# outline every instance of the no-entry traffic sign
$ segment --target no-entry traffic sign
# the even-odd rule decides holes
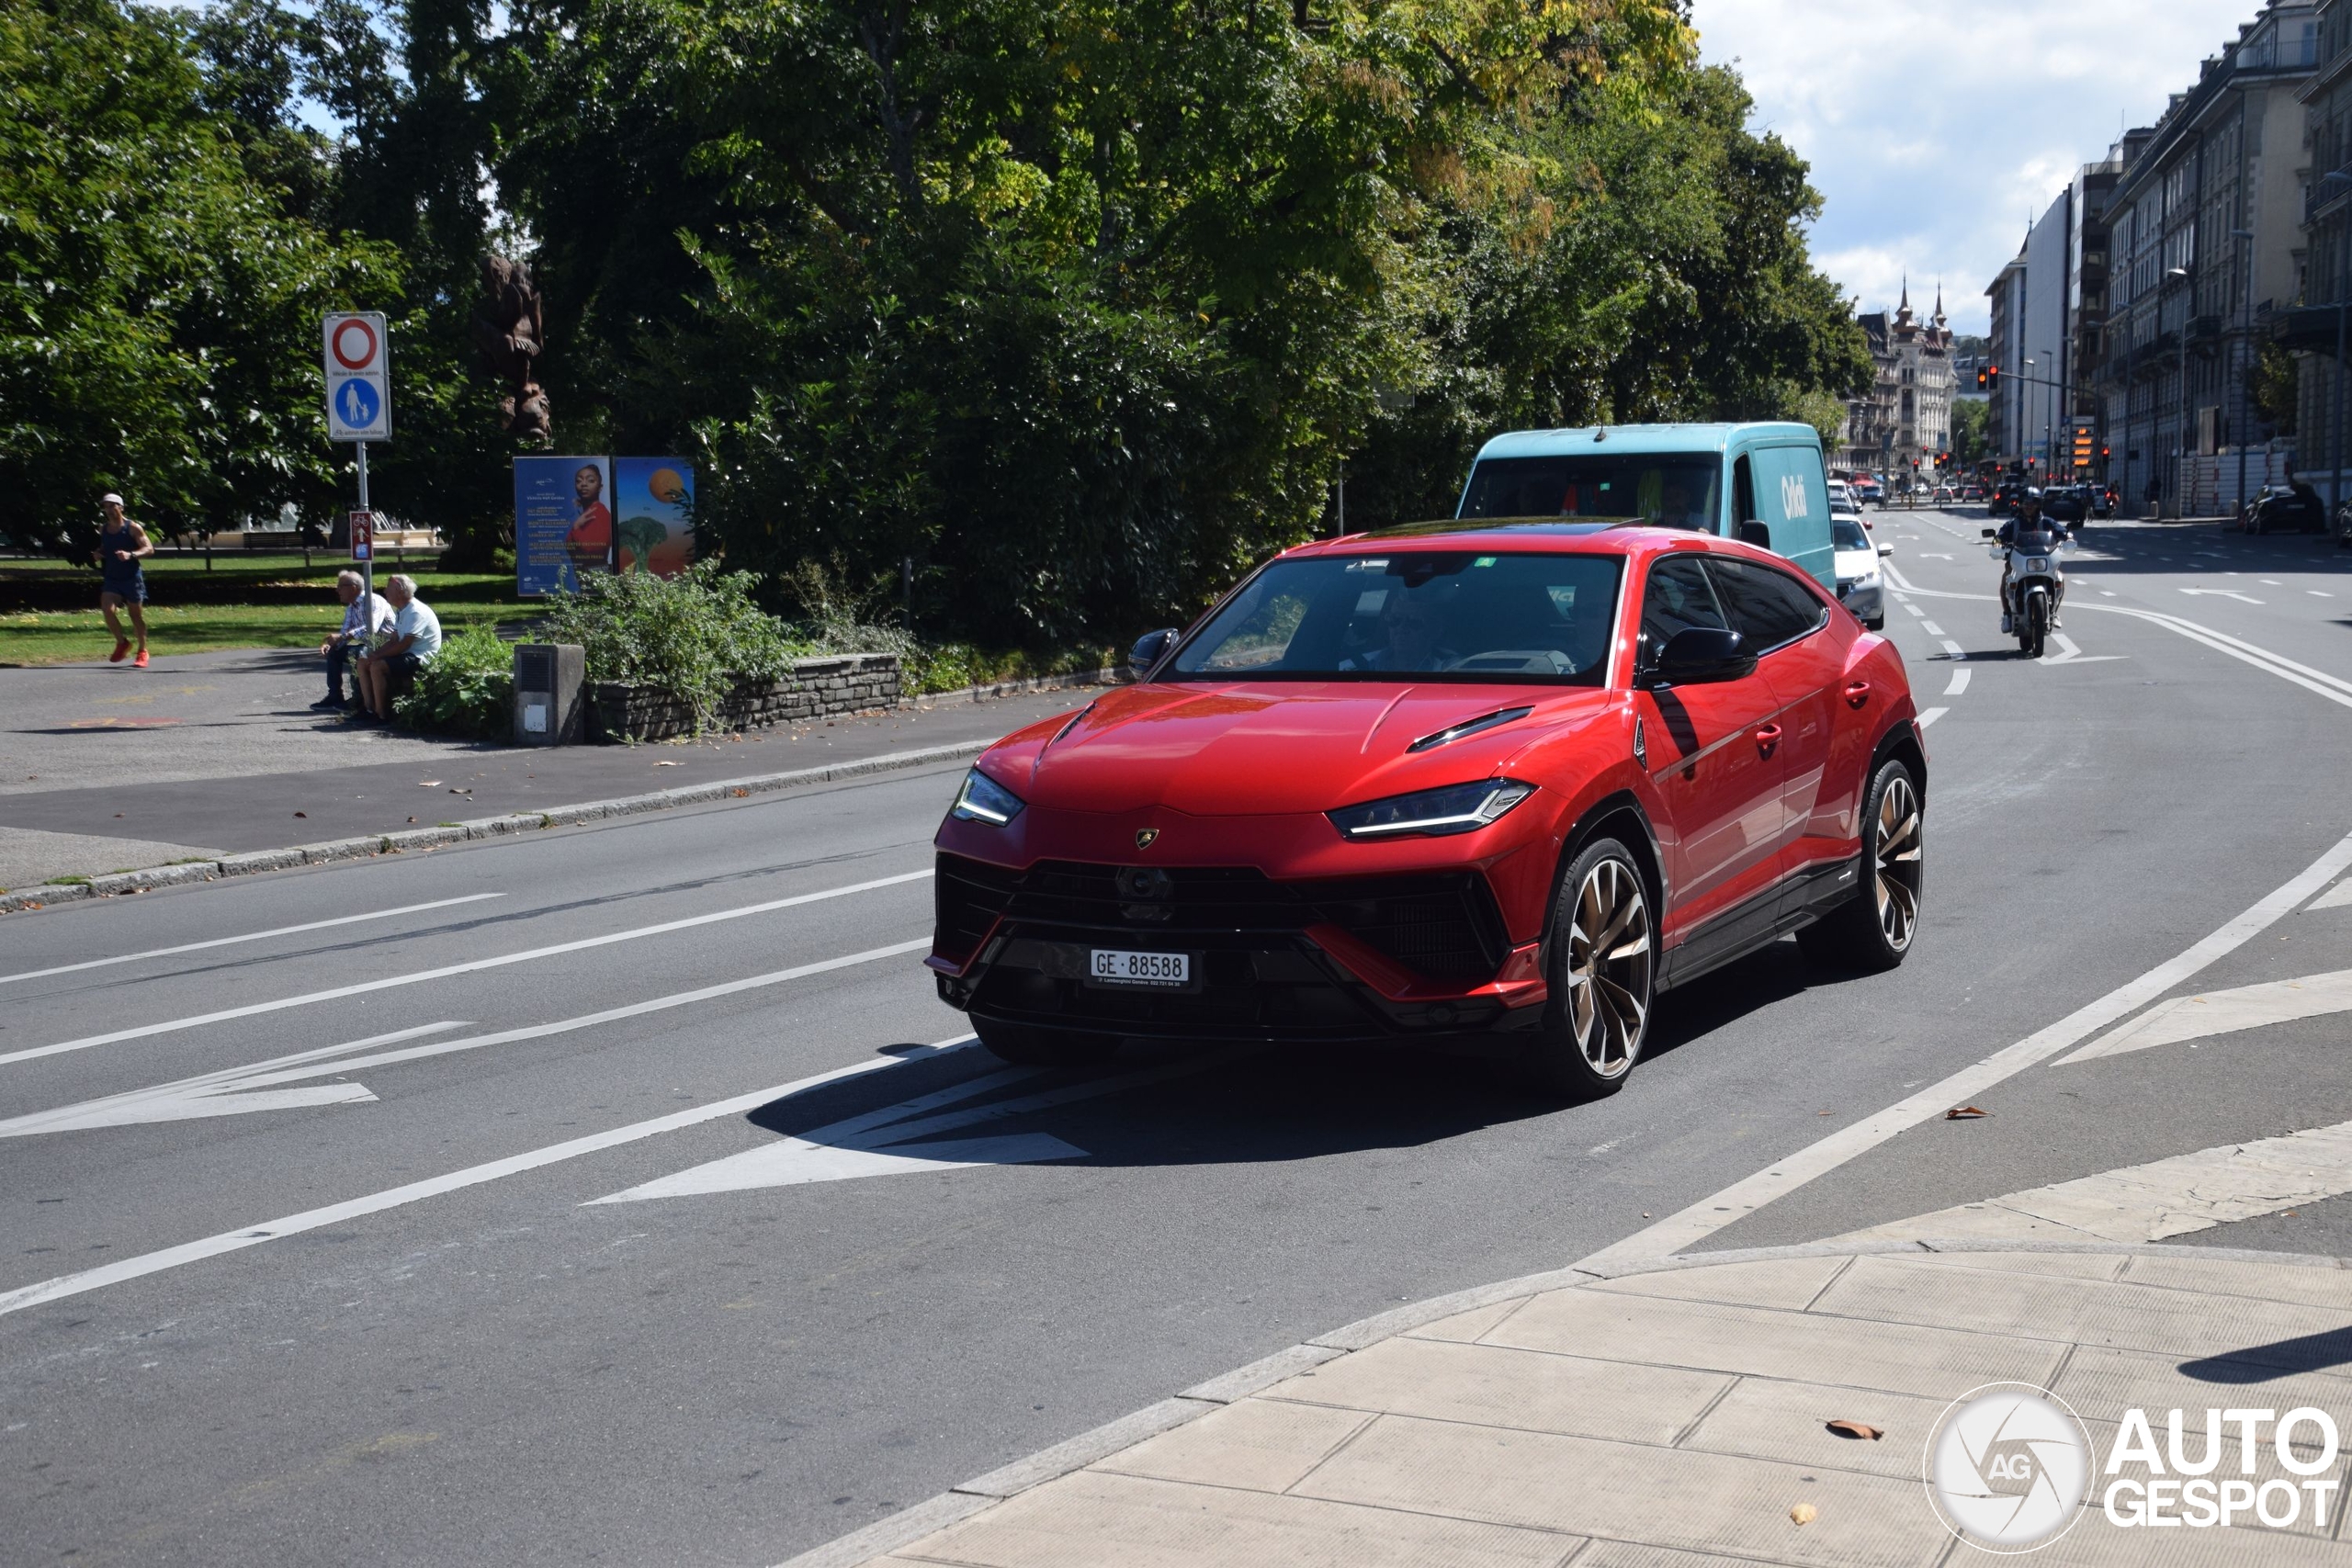
[[[331,440],[379,443],[389,439],[390,429],[388,351],[384,317],[379,312],[327,313],[323,327],[326,403]]]

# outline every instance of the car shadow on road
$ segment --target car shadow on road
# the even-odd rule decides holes
[[[2178,1370],[2186,1376],[2203,1382],[2239,1385],[2261,1383],[2298,1374],[2327,1371],[2352,1363],[2352,1326],[2245,1348],[2180,1363]]]
[[[755,1109],[745,1120],[768,1133],[826,1149],[862,1150],[913,1158],[971,1159],[971,1139],[996,1139],[1008,1148],[1057,1140],[1071,1152],[1057,1158],[1096,1167],[1279,1162],[1429,1145],[1502,1125],[1579,1111],[1577,1101],[1533,1088],[1508,1042],[1428,1041],[1369,1045],[1315,1043],[1272,1045],[1132,1041],[1110,1061],[1082,1069],[1012,1068],[979,1047],[912,1056],[899,1066]],[[1807,988],[1810,977],[1792,943],[1784,942],[1657,1001],[1645,1062],[1685,1047]],[[1038,1163],[1033,1151],[1006,1162]]]

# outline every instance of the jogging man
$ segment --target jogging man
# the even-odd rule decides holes
[[[132,650],[132,641],[124,636],[117,610],[127,606],[137,640],[134,666],[144,669],[150,664],[143,609],[146,592],[141,560],[153,553],[153,545],[141,525],[125,518],[123,498],[110,491],[100,499],[104,524],[92,558],[102,572],[100,605],[108,627],[117,639],[107,661],[119,663]]]

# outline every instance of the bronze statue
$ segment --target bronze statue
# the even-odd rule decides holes
[[[487,253],[481,263],[484,294],[472,320],[473,335],[491,368],[508,389],[500,405],[508,433],[522,440],[543,442],[550,438],[550,417],[546,392],[535,378],[535,361],[546,351],[541,299],[528,264]]]

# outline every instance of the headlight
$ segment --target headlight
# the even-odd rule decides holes
[[[2029,573],[2043,573],[2049,570],[2050,561],[2048,557],[2031,557],[2023,561],[2023,570]]]
[[[1407,795],[1333,810],[1326,815],[1345,838],[1362,840],[1408,835],[1439,836],[1470,832],[1494,822],[1533,793],[1534,785],[1507,779],[1483,781]]]
[[[979,821],[997,826],[1006,825],[1024,808],[1024,802],[976,767],[967,772],[949,815],[954,818]]]

